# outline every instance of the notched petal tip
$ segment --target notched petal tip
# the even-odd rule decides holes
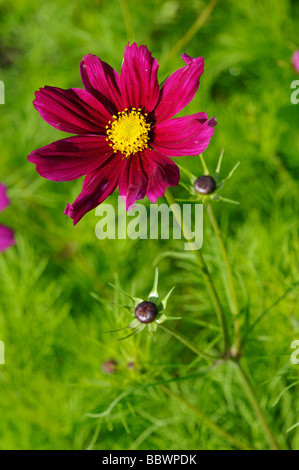
[[[77,224],[79,220],[76,220],[75,216],[76,217],[74,209],[72,204],[68,203],[64,211],[64,214],[68,216],[72,219],[73,219],[73,225],[75,226]]]
[[[194,58],[185,53],[184,52],[181,56],[181,57],[185,62],[187,64],[194,62],[200,61],[200,62],[204,63],[204,61],[203,57],[199,56]]]
[[[199,68],[199,77],[203,74],[204,70],[204,61],[203,57],[200,56],[195,58],[191,57],[185,53],[184,52],[181,56],[182,60],[183,59],[187,66],[191,67],[192,66],[198,68]]]
[[[141,51],[145,51],[152,55],[152,53],[148,48],[146,45],[142,45],[138,46],[139,45],[135,42],[133,42],[130,46],[130,42],[129,41],[125,47],[125,49],[127,48],[134,49],[135,52]]]
[[[212,117],[214,118],[210,118],[207,122],[208,126],[211,127],[216,127],[217,123],[216,117]]]

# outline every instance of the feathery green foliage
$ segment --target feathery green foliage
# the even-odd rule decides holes
[[[1,222],[13,227],[17,236],[17,245],[0,256],[0,340],[5,343],[6,363],[0,366],[1,401],[0,449],[204,449],[269,448],[264,433],[240,385],[233,363],[222,363],[216,366],[209,360],[198,356],[183,343],[162,328],[158,328],[156,344],[146,330],[121,341],[125,331],[108,333],[127,326],[131,318],[127,309],[128,299],[118,290],[111,288],[109,282],[141,298],[146,298],[153,282],[155,265],[159,265],[159,291],[162,297],[175,285],[167,306],[167,315],[183,318],[166,325],[203,351],[213,354],[221,345],[220,330],[201,275],[193,255],[183,250],[183,242],[179,240],[98,240],[95,235],[96,218],[93,210],[75,228],[63,212],[66,202],[73,202],[83,182],[54,183],[39,177],[25,158],[33,150],[65,136],[45,123],[32,106],[34,91],[45,84],[64,88],[81,87],[79,64],[84,54],[94,53],[120,71],[124,45],[129,41],[147,45],[161,64],[159,75],[161,82],[182,64],[180,53],[205,57],[205,71],[198,94],[183,113],[206,111],[209,117],[217,116],[218,126],[204,158],[210,170],[215,168],[221,149],[225,149],[222,171],[225,176],[239,160],[240,166],[222,193],[225,197],[239,201],[239,205],[215,203],[214,207],[234,270],[240,305],[245,367],[254,385],[258,399],[282,448],[299,449],[298,366],[290,364],[291,342],[299,338],[298,300],[299,264],[298,207],[299,106],[290,104],[291,82],[299,78],[291,67],[290,56],[298,48],[299,4],[290,0],[233,0],[212,2],[201,0],[147,0],[143,2],[110,0],[32,2],[0,2],[0,78],[5,84],[5,105],[0,105],[1,145],[0,180],[8,186],[12,204],[1,216]],[[203,251],[227,313],[229,309],[228,283],[219,249],[208,218],[205,212]],[[200,158],[184,157],[177,162],[199,177],[202,172]],[[101,365],[108,360],[116,361],[115,373],[106,374]],[[187,194],[180,185],[174,192],[179,199]],[[108,201],[117,205],[115,193]]]

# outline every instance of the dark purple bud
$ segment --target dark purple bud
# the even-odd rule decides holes
[[[195,181],[194,186],[195,191],[201,194],[206,195],[210,194],[214,192],[216,188],[216,181],[211,176],[207,175],[204,175],[200,177]]]
[[[147,301],[143,301],[138,305],[137,306],[135,310],[135,317],[142,323],[150,323],[154,321],[158,313],[158,311],[156,305],[152,302]]]

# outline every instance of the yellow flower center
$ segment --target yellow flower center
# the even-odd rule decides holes
[[[109,121],[107,128],[107,134],[108,138],[106,139],[115,152],[119,151],[127,156],[131,155],[148,147],[150,125],[146,120],[147,114],[142,112],[141,108],[132,108],[130,111],[127,109],[113,116],[114,120],[113,122]]]

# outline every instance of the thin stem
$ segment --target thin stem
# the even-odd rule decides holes
[[[238,355],[233,356],[229,354],[229,348],[230,344],[225,316],[216,290],[212,279],[206,264],[200,250],[193,249],[193,252],[197,260],[202,272],[205,281],[216,311],[221,329],[224,341],[226,357],[235,365],[239,375],[241,383],[247,395],[253,409],[263,428],[271,449],[275,450],[279,450],[278,444],[260,406],[253,387],[249,378],[245,372],[240,362]],[[235,336],[235,343],[238,348],[236,351],[240,352],[241,343],[239,319],[237,318],[239,313],[239,308],[232,270],[220,230],[214,214],[210,206],[208,206],[209,215],[218,240],[225,263],[228,275],[231,294],[232,296],[232,310],[235,316],[234,330]],[[165,196],[182,231],[185,239],[189,244],[192,237],[185,226],[181,216],[181,211],[168,187]],[[184,344],[189,347],[194,352],[198,350],[185,339]]]
[[[170,389],[164,385],[160,385],[160,387],[166,394],[175,399],[184,405],[189,409],[196,415],[203,420],[207,427],[208,427],[220,435],[226,440],[239,449],[246,450],[253,450],[246,444],[245,444],[235,437],[230,434],[219,426],[207,416],[199,409],[193,405],[185,401],[182,396],[175,393]]]
[[[253,387],[250,380],[239,361],[233,361],[236,366],[240,380],[247,394],[249,400],[263,428],[267,439],[272,450],[279,450],[279,446],[273,433],[268,423],[260,406]]]
[[[120,5],[122,12],[123,17],[126,31],[129,43],[133,41],[135,36],[133,24],[132,19],[129,8],[127,2],[127,0],[120,0]]]
[[[209,4],[202,10],[197,18],[191,27],[187,31],[184,36],[180,38],[178,42],[172,47],[165,58],[160,61],[160,67],[163,66],[167,62],[174,56],[178,54],[194,36],[205,23],[206,23],[219,0],[211,0]]]
[[[163,330],[167,332],[169,334],[173,336],[181,342],[188,348],[197,355],[210,361],[215,361],[219,359],[220,359],[220,357],[214,356],[204,352],[198,349],[183,336],[177,332],[170,329],[163,324],[160,324],[159,327]]]
[[[229,300],[231,300],[231,306],[232,312],[235,318],[234,323],[234,343],[233,347],[234,355],[237,356],[240,354],[241,347],[240,322],[238,317],[240,312],[233,273],[231,265],[221,232],[211,204],[208,204],[207,207],[208,214],[213,228],[219,244],[220,249],[225,265],[227,273],[230,293],[231,297]]]
[[[199,249],[194,249],[193,252],[201,269],[202,274],[215,309],[217,316],[219,324],[221,328],[224,344],[224,355],[227,355],[229,353],[230,343],[227,325],[226,320],[223,309],[221,303],[209,271],[202,254]],[[180,227],[187,242],[192,243],[191,238],[191,234],[189,237],[189,231],[181,217],[181,213],[180,209],[173,196],[169,188],[167,188],[165,192],[165,196],[170,207]]]

